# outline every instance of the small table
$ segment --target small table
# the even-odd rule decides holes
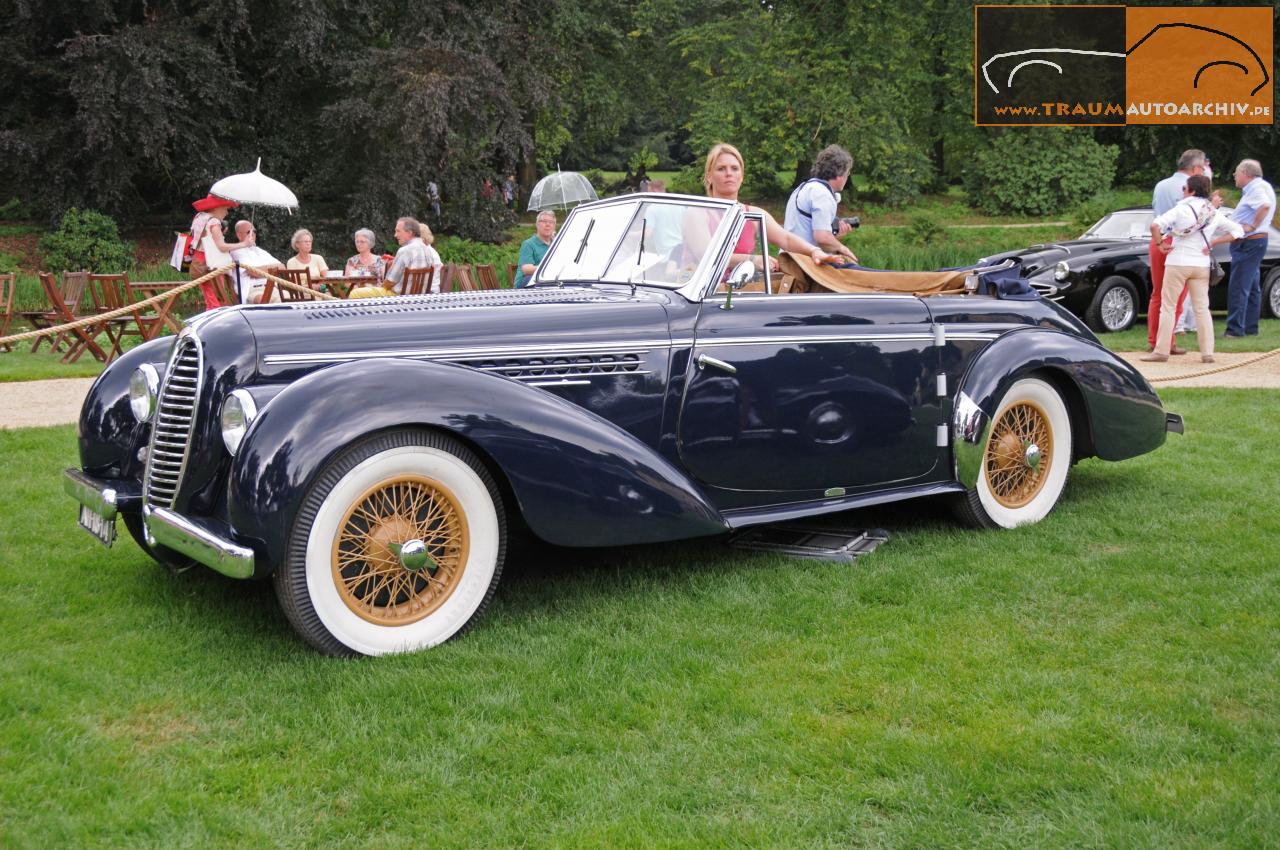
[[[142,293],[147,297],[172,290],[190,281],[148,281],[136,282],[130,281],[130,289]],[[177,298],[177,293],[170,297],[160,301],[155,305],[156,311],[163,324],[176,333],[182,332],[182,324],[171,314]]]
[[[372,276],[351,276],[328,277],[312,279],[312,285],[322,284],[328,288],[329,292],[343,299],[349,298],[350,291],[354,288],[361,286],[381,285],[380,279]]]

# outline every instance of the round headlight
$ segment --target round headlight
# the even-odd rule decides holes
[[[157,403],[159,383],[158,372],[149,364],[143,364],[133,371],[130,377],[129,384],[129,397],[132,413],[139,422],[147,422],[154,413]]]
[[[1069,267],[1066,261],[1059,261],[1055,266],[1054,273],[1053,275],[1055,280],[1061,281],[1066,280],[1069,275],[1070,271]]]
[[[221,414],[221,430],[224,443],[232,457],[236,454],[246,432],[258,414],[256,405],[252,397],[245,390],[233,390],[224,401]]]

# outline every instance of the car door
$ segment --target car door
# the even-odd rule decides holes
[[[791,491],[797,499],[838,489],[847,491],[910,482],[928,475],[939,461],[938,427],[943,421],[937,391],[938,360],[928,308],[915,296],[867,294],[772,294],[765,292],[712,293],[704,299],[697,322],[678,426],[680,459],[703,484],[732,491]]]

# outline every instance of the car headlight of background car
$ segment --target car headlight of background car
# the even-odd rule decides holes
[[[157,403],[159,384],[159,378],[156,370],[151,364],[141,364],[130,376],[128,393],[132,413],[139,422],[147,422],[154,414]]]
[[[258,414],[258,407],[252,396],[245,390],[240,389],[230,392],[224,402],[221,413],[221,431],[223,440],[230,454],[235,455],[246,432]]]
[[[1070,273],[1070,269],[1066,261],[1059,261],[1054,268],[1053,275],[1054,279],[1061,282],[1067,279]]]

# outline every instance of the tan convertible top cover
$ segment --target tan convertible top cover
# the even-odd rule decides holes
[[[814,263],[809,256],[782,252],[779,256],[780,272],[795,279],[790,292],[893,293],[913,294],[919,296],[963,293],[966,271],[900,272],[896,271],[872,271],[852,269],[841,269]]]

